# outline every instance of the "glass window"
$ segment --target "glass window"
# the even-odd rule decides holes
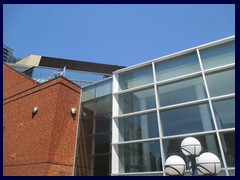
[[[204,84],[203,79],[202,77],[197,77],[195,78],[185,79],[180,81],[161,85],[158,87],[158,91],[160,100],[160,106],[164,106],[181,103],[189,101],[191,101],[205,98],[207,97]]]
[[[127,144],[119,145],[119,157],[120,161],[119,168],[120,173],[135,172],[140,172],[157,171],[161,171],[162,169],[161,163],[160,145],[159,141],[155,141],[151,142],[139,143]]]
[[[95,154],[109,153],[110,147],[110,137],[109,133],[107,133],[100,135],[96,135],[95,138]]]
[[[96,89],[96,98],[99,97],[101,97],[107,95],[112,94],[112,88],[111,90],[112,84],[112,79],[108,80],[107,80],[97,84]]]
[[[120,110],[119,108],[120,114],[122,114],[129,113],[144,110],[151,109],[156,107],[154,92],[154,89],[152,88],[150,89],[140,90],[138,91],[121,94],[119,96]]]
[[[202,150],[201,153],[205,152],[209,152],[213,153],[218,156],[222,163],[222,159],[219,146],[216,135],[214,134],[209,134],[207,135],[203,135],[191,136],[194,137],[200,142],[202,146]],[[181,157],[187,162],[187,158],[182,152],[180,146],[181,148],[181,142],[187,137],[177,137],[179,138],[164,139],[163,142],[163,146],[166,159],[170,156],[173,155],[178,155]]]
[[[204,131],[213,130],[214,126],[213,127],[212,117],[210,113],[209,105],[207,104],[197,104],[199,105],[194,105],[183,107],[182,107],[175,109],[164,110],[160,112],[161,119],[164,133],[164,137],[165,136],[190,133]]]
[[[217,119],[218,128],[222,129],[227,128],[231,128],[235,127],[235,99],[228,99],[226,100],[221,100],[213,102],[213,107],[215,115],[216,121]]]
[[[94,106],[94,100],[90,100],[92,101],[89,101],[82,103],[82,109],[81,113],[82,111],[80,122],[80,127],[79,125],[80,130],[80,134],[83,135],[92,135],[93,133],[93,129],[94,113],[95,104]]]
[[[196,52],[192,52],[194,53],[189,53],[189,54],[174,58],[157,63],[156,66],[157,80],[160,81],[167,79],[176,77],[187,74],[192,73],[198,71],[200,71],[200,67],[198,59]]]
[[[235,167],[235,132],[223,132],[225,133],[221,133],[220,136],[223,148],[223,149],[225,156],[226,162],[228,167]]]
[[[81,157],[88,156],[92,154],[92,143],[93,137],[91,136],[87,136],[85,137],[79,137],[78,140],[79,147],[78,145],[79,150],[78,154],[80,158]]]
[[[76,159],[76,169],[75,169],[77,177],[78,176],[90,176],[91,174],[90,175],[91,171],[91,159],[93,158],[89,157],[79,157],[77,158]]]
[[[206,79],[207,81],[210,94],[210,96],[218,96],[233,93],[235,93],[235,70],[233,69],[230,70],[217,72],[206,75]]]
[[[110,164],[109,160],[110,156],[108,155],[102,155],[100,156],[94,156],[94,160],[93,158],[94,161],[93,166],[94,164],[93,172],[93,176],[109,176],[110,174]]]
[[[152,83],[153,83],[153,77],[152,66],[150,65],[145,67],[144,67],[127,72],[119,74],[119,80],[120,90],[128,89],[131,88],[147,84]]]
[[[112,113],[106,113],[108,114],[101,115],[97,115],[96,118],[96,131],[95,133],[97,134],[111,131],[111,127]]]
[[[233,42],[231,42],[216,46],[205,49],[200,51],[200,53],[204,69],[215,68],[213,67],[224,65],[235,62],[235,41]]]
[[[127,117],[123,118],[119,118],[119,122],[118,120],[119,126],[119,134],[120,132],[119,139],[120,137],[119,141],[125,141],[150,138],[157,137],[159,137],[158,126],[157,117],[156,113],[148,113],[150,114],[146,114],[135,116]]]
[[[95,86],[91,86],[91,87],[84,88],[82,91],[81,100],[81,102],[84,102],[95,98]]]

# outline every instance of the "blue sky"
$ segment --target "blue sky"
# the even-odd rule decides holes
[[[169,5],[165,4],[139,5],[134,4],[108,5],[104,4],[94,5],[88,4],[70,5],[66,4],[62,5],[52,4],[40,5],[32,4],[3,4],[3,43],[14,50],[13,56],[23,58],[31,54],[100,63],[117,65],[130,66],[193,47],[230,36],[235,35],[235,4],[194,4],[190,5],[184,4]]]

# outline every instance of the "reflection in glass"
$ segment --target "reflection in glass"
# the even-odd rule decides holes
[[[118,120],[119,126],[119,141],[125,141],[150,138],[157,137],[159,137],[158,126],[157,117],[156,113],[151,113],[142,115],[127,117],[123,118],[119,118],[119,122]]]
[[[220,134],[222,144],[224,153],[225,154],[226,162],[228,167],[235,167],[235,132],[225,132]]]
[[[196,52],[192,52],[194,53],[189,53],[189,54],[174,58],[157,63],[156,66],[157,80],[160,81],[167,79],[176,77],[187,74],[192,73],[198,71],[200,71],[200,67],[198,58]]]
[[[91,174],[91,157],[79,157],[76,162],[75,173],[76,176],[90,176]]]
[[[222,129],[227,128],[234,128],[235,126],[235,99],[229,99],[225,100],[221,100],[212,102],[215,115],[216,120],[218,125],[218,128]]]
[[[199,77],[195,78],[185,79],[183,80],[167,84],[161,85],[158,88],[159,97],[160,101],[160,106],[164,106],[181,103],[189,101],[197,100],[202,99],[207,97],[205,88],[204,84],[203,79],[202,77]]]
[[[120,158],[119,165],[120,170],[119,168],[120,173],[133,172],[140,172],[157,171],[161,171],[162,169],[161,163],[160,145],[159,141],[152,141],[154,142],[137,143],[129,144],[125,144],[119,145],[119,160]]]
[[[148,66],[124,73],[119,74],[119,80],[120,90],[128,89],[131,88],[143,85],[148,84],[153,82],[153,79],[152,66],[150,65]]]
[[[176,109],[172,109],[160,111],[160,114],[164,133],[164,137],[165,136],[190,133],[204,131],[213,130],[214,128],[212,120],[212,117],[210,113],[209,105],[207,104],[202,104],[198,105],[193,105],[185,107],[178,108]]]
[[[140,90],[138,91],[121,94],[119,96],[119,102],[120,110],[119,108],[120,114],[122,114],[144,110],[155,108],[156,106],[154,93],[154,89],[152,88],[150,89]]]
[[[95,146],[95,152],[93,153],[98,154],[105,153],[109,153],[110,143],[110,134],[108,133],[107,133],[100,135],[96,135],[95,138],[95,142],[94,140]]]
[[[103,155],[99,156],[94,156],[94,160],[93,158],[94,161],[93,176],[109,176],[110,174],[110,165],[109,161],[110,157],[109,155]]]
[[[215,73],[207,74],[206,77],[207,82],[210,93],[210,96],[218,96],[233,93],[235,93],[235,71],[234,69],[230,69],[232,70],[222,71]]]
[[[202,50],[200,50],[200,53],[204,69],[214,68],[215,67],[224,65],[232,63],[236,62],[235,61],[235,41],[233,42],[231,42],[216,46],[212,47]]]

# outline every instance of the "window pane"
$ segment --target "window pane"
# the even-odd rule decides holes
[[[216,119],[218,124],[218,128],[222,129],[227,128],[231,128],[235,127],[235,99],[229,99],[225,100],[217,101],[213,102],[213,107]]]
[[[91,157],[78,157],[80,158],[76,158],[77,167],[76,170],[76,175],[79,176],[88,176],[92,175],[90,174],[91,170],[90,172],[91,164]]]
[[[100,97],[111,94],[112,92],[111,86],[112,82],[112,79],[109,80],[105,81],[104,81],[98,84],[97,83],[96,90],[96,98],[99,97]]]
[[[95,154],[108,153],[109,153],[110,143],[110,137],[109,133],[105,133],[107,134],[100,135],[96,135],[95,138]]]
[[[140,91],[131,92],[123,94],[120,94],[119,96],[120,110],[119,108],[120,114],[122,114],[129,113],[138,111],[143,110],[151,109],[156,107],[154,92],[154,90],[152,87],[151,89],[139,90]]]
[[[104,115],[100,115],[96,116],[96,132],[94,133],[98,134],[100,133],[109,132],[111,129],[111,123],[112,117],[112,113],[108,113]]]
[[[225,154],[226,162],[228,167],[235,167],[235,132],[224,132],[226,133],[221,133],[220,135],[223,148],[224,154]]]
[[[82,102],[84,102],[88,100],[96,98],[95,97],[95,86],[91,86],[91,87],[84,88],[82,92],[81,101]]]
[[[233,42],[231,42],[221,45],[205,49],[200,51],[200,53],[204,69],[215,68],[213,67],[224,65],[235,62],[235,41]]]
[[[197,132],[204,131],[213,130],[214,125],[213,127],[212,117],[210,113],[209,105],[207,104],[202,104],[198,105],[194,105],[185,107],[178,108],[176,109],[164,110],[160,112],[161,119],[164,133],[164,136],[174,135],[181,134]]]
[[[141,68],[128,72],[119,74],[119,80],[120,90],[122,90],[139,86],[151,83],[153,82],[153,78],[152,67],[150,64],[149,66]]]
[[[210,96],[218,96],[233,93],[235,93],[235,70],[233,69],[231,70],[223,71],[215,73],[213,73],[206,75],[206,81],[207,79],[208,87],[210,92]]]
[[[200,67],[197,55],[194,51],[194,53],[192,53],[175,58],[160,62],[156,64],[156,66],[157,80],[159,81],[167,79],[176,77],[190,73],[197,72],[195,71],[200,71]]]
[[[78,140],[78,153],[79,157],[83,157],[88,156],[92,154],[92,142],[93,138],[92,136],[88,136],[86,137],[79,137]]]
[[[161,171],[162,169],[161,162],[160,145],[159,141],[153,141],[155,142],[151,142],[139,143],[129,144],[119,145],[119,157],[120,161],[119,168],[120,173],[133,172],[138,172],[157,171]]]
[[[150,138],[157,137],[159,137],[158,126],[157,117],[156,113],[150,113],[148,114],[147,114],[135,116],[123,118],[119,118],[119,122],[118,120],[119,126],[119,134],[120,132],[119,139],[120,137],[119,141],[125,141]]]
[[[92,126],[93,128],[94,112],[94,101],[92,100],[90,101],[89,101],[82,103],[82,109],[81,113],[82,111],[80,122],[80,127],[79,125],[80,130],[80,134],[83,135],[91,135],[93,134],[93,130]]]
[[[181,103],[189,101],[191,101],[205,98],[207,97],[204,84],[203,79],[202,77],[196,77],[198,78],[193,78],[180,81],[172,83],[161,85],[158,87],[158,91],[160,100],[160,105],[163,106]]]
[[[108,176],[110,175],[110,171],[109,166],[110,168],[109,160],[110,156],[108,155],[102,155],[100,156],[96,156],[94,157],[94,161],[93,176]]]

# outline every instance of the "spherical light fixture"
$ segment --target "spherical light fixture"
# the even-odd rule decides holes
[[[169,157],[166,161],[165,165],[165,169],[166,173],[170,175],[171,176],[177,176],[182,175],[184,174],[186,165],[184,160],[179,156],[175,155],[173,155]]]
[[[202,154],[198,157],[197,163],[197,167],[198,171],[200,171],[202,174],[207,175],[215,175],[219,173],[221,169],[221,163],[218,157],[214,154],[209,152],[206,152]]]
[[[184,139],[181,144],[181,149],[183,153],[187,156],[194,155],[192,156],[196,156],[199,155],[200,151],[201,153],[202,147],[199,141],[195,138],[191,137],[188,137]]]

